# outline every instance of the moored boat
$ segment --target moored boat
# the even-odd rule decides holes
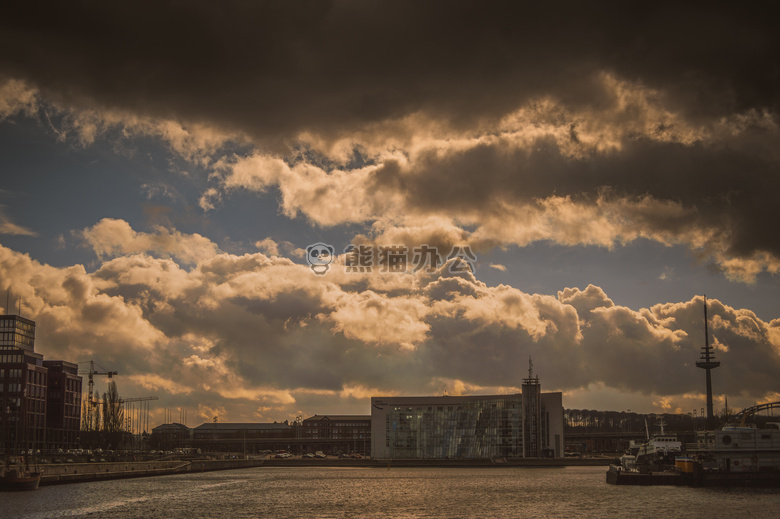
[[[7,468],[4,474],[0,478],[0,489],[7,491],[16,491],[35,490],[39,486],[42,474],[41,472],[35,472],[15,467]]]
[[[661,431],[651,436],[648,430],[648,437],[646,441],[638,446],[633,454],[635,459],[631,460],[629,455],[627,461],[632,462],[637,469],[643,466],[652,466],[655,471],[663,467],[669,467],[673,466],[675,457],[680,455],[682,451],[682,442],[678,440],[677,435],[664,432],[665,423],[661,420],[659,424]],[[624,466],[627,470],[632,467]]]

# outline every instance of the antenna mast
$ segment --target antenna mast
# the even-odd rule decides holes
[[[700,360],[695,364],[699,368],[705,369],[706,373],[707,411],[706,427],[709,429],[714,429],[713,408],[713,401],[711,375],[711,370],[720,366],[720,362],[715,360],[713,351],[709,343],[708,332],[707,303],[706,294],[704,297],[704,317],[705,339],[705,344],[702,350]]]

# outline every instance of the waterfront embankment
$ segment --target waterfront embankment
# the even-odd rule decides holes
[[[285,467],[307,467],[330,466],[359,467],[407,467],[466,468],[525,467],[554,467],[577,466],[608,466],[616,460],[612,458],[516,458],[506,459],[502,458],[470,459],[355,459],[351,458],[339,459],[284,458],[280,459],[272,458],[265,460],[264,466]]]
[[[228,470],[257,467],[263,464],[263,460],[179,460],[135,462],[105,462],[50,464],[43,464],[38,467],[42,472],[41,485],[49,485],[115,479],[146,477],[192,472],[204,472],[220,470]]]
[[[264,458],[262,459],[197,459],[165,460],[134,462],[106,462],[42,464],[38,467],[43,473],[41,485],[51,485],[106,480],[157,476],[184,473],[191,473],[263,467],[348,467],[461,468],[539,467],[592,466],[607,466],[614,460],[605,458],[561,459],[455,459],[431,460],[401,459],[357,459],[351,458],[339,459],[335,458],[321,459],[295,458],[290,459]]]

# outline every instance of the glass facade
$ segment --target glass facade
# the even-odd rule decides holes
[[[0,318],[0,349],[7,348],[20,348],[29,351],[34,351],[35,327],[34,322],[19,316],[7,315],[2,315]]]
[[[416,405],[394,406],[385,414],[385,446],[392,459],[426,459],[519,457],[523,455],[522,444],[521,395],[508,395],[483,398],[463,399],[442,404],[432,403]]]

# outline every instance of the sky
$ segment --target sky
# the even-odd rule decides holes
[[[708,303],[710,342],[721,365],[712,375],[716,409],[780,400],[780,145],[780,52],[773,21],[757,3],[504,3],[335,0],[302,2],[5,2],[0,9],[0,264],[0,306],[36,321],[36,350],[49,359],[89,362],[120,373],[115,379],[122,397],[156,396],[151,425],[186,414],[190,427],[210,420],[273,422],[320,414],[370,414],[369,397],[517,393],[531,361],[545,391],[563,391],[564,408],[692,413],[705,407],[704,371],[695,367],[704,343],[704,295]],[[106,378],[96,378],[96,390],[105,391]]]

